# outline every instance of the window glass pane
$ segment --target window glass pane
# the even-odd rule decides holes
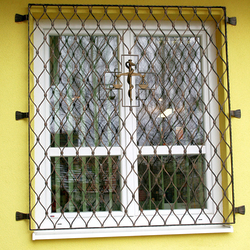
[[[138,158],[139,179],[139,198],[140,208],[144,210],[157,209],[173,209],[202,208],[206,208],[205,189],[205,178],[204,165],[205,161],[203,155],[165,156],[149,156],[145,155]]]
[[[204,140],[203,118],[204,114],[203,109],[202,90],[201,57],[200,53],[201,47],[199,37],[165,37],[157,37],[141,36],[136,38],[135,54],[139,54],[139,69],[146,74],[146,78],[149,86],[147,91],[140,90],[137,98],[140,100],[137,110],[137,120],[138,124],[137,139],[138,146],[153,145],[174,145],[179,144],[198,145],[203,144]]]
[[[53,147],[92,146],[114,145],[118,145],[119,139],[119,120],[118,95],[114,93],[111,89],[113,81],[112,74],[107,74],[107,72],[113,72],[117,70],[118,66],[117,51],[112,49],[117,47],[117,36],[51,36],[50,41],[51,45],[50,54],[51,89],[49,99],[51,104],[50,117],[51,122],[50,126],[51,138],[51,143]]]
[[[52,212],[70,212],[93,211],[107,211],[110,209],[114,211],[120,210],[120,161],[118,156],[110,157],[101,156],[103,157],[51,157],[51,170],[52,208]]]

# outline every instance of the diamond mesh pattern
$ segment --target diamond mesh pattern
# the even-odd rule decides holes
[[[228,86],[228,71],[225,8],[149,6],[107,6],[33,5],[29,6],[29,98],[30,116],[29,120],[30,182],[30,229],[122,227],[210,224],[225,224],[234,222],[234,213],[229,91]],[[126,67],[128,60],[133,61],[132,67]]]

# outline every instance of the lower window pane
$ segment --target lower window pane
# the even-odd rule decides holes
[[[177,209],[200,208],[206,208],[206,203],[205,190],[204,155],[191,155],[179,156],[175,155],[169,156],[151,156],[143,155],[138,158],[139,184],[139,199],[140,209],[146,210],[157,209]]]
[[[52,212],[74,212],[97,211],[106,211],[110,210],[115,211],[120,210],[120,175],[119,158],[118,156],[110,157],[103,156],[101,157],[51,157],[51,168],[52,176],[51,174],[52,200]]]

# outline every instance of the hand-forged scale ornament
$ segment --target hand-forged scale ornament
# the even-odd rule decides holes
[[[142,79],[139,85],[140,88],[143,89],[147,89],[148,85],[145,79],[145,75],[143,75],[139,73],[135,73],[133,68],[131,67],[135,65],[130,58],[125,64],[129,71],[125,73],[121,73],[115,76],[120,83],[113,84],[113,87],[116,89],[120,89],[122,86],[122,84],[120,80],[118,79],[122,76],[127,75],[127,82],[129,85],[128,95],[131,101],[133,100],[132,97],[132,90],[134,87],[132,83],[132,76],[140,76]]]

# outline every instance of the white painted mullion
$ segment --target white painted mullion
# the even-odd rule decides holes
[[[204,115],[204,126],[206,133],[209,133],[208,139],[206,139],[205,145],[206,149],[206,153],[205,155],[210,167],[206,171],[206,187],[211,190],[212,198],[208,198],[207,207],[210,212],[214,222],[223,222],[220,214],[215,211],[219,208],[222,214],[223,211],[222,201],[222,191],[219,183],[222,183],[222,179],[219,173],[221,169],[221,164],[220,160],[218,156],[220,155],[219,144],[220,137],[218,127],[219,127],[218,112],[218,106],[217,102],[212,99],[214,98],[218,101],[218,88],[217,90],[218,80],[216,74],[212,71],[211,66],[209,62],[213,62],[213,66],[215,70],[217,69],[216,62],[216,51],[214,47],[210,41],[210,37],[203,32],[201,38],[202,47],[207,49],[207,53],[206,55],[209,61],[207,62],[203,55],[202,62],[202,71],[204,76],[206,76],[206,83],[203,88],[203,101],[207,106],[207,110]],[[214,29],[211,23],[206,28],[209,32],[209,34],[213,34],[212,40],[215,44],[215,38]],[[215,144],[217,147],[217,153],[218,155],[214,155],[214,148]],[[217,118],[215,122],[215,117]],[[216,123],[217,129],[215,126]]]
[[[43,220],[45,213],[45,209],[48,210],[51,203],[51,196],[49,192],[50,186],[46,187],[45,181],[50,173],[50,161],[48,157],[45,157],[45,152],[49,148],[50,142],[50,133],[48,129],[44,129],[45,123],[49,124],[48,118],[50,114],[49,104],[46,98],[46,94],[49,94],[48,90],[50,86],[50,79],[48,71],[45,69],[49,70],[49,46],[44,41],[45,31],[36,30],[34,36],[34,45],[35,47],[34,54],[36,54],[36,48],[39,48],[39,53],[40,57],[35,57],[33,66],[34,68],[34,75],[38,77],[34,77],[34,85],[39,85],[34,88],[34,98],[35,102],[34,117],[35,117],[34,124],[34,128],[35,134],[34,138],[35,150],[34,154],[36,165],[34,165],[34,171],[36,174],[35,184],[36,196],[35,195],[36,205],[35,214],[37,225]],[[36,200],[39,196],[39,202]],[[49,39],[47,35],[47,40]],[[44,187],[46,188],[44,192]]]
[[[125,120],[126,114],[124,107],[123,109],[124,101],[124,94],[122,89],[119,93],[120,107],[119,106],[120,112],[120,118],[121,116],[120,123],[120,140],[121,150],[123,151],[121,155],[120,167],[121,177],[122,175],[121,182],[121,205],[122,203],[121,211],[124,212],[127,207],[128,203],[128,191],[126,182],[127,182],[126,176],[127,176],[127,167],[126,153],[124,149],[126,148],[126,139],[125,141],[126,135],[126,127],[124,123],[122,122]],[[119,44],[119,50],[120,54],[117,56],[121,59],[121,55],[125,53],[125,49],[122,41],[120,39]],[[119,72],[124,69],[123,65],[120,65],[122,66],[118,68]]]
[[[190,155],[195,155],[200,154],[200,151],[202,154],[206,154],[206,147],[202,145],[195,145],[185,146],[187,147],[180,145],[175,145],[171,147],[170,147],[166,145],[161,145],[163,146],[142,146],[138,147],[141,152],[141,155],[156,155],[154,154],[161,155],[181,155],[185,154]]]
[[[93,156],[92,151],[93,150],[89,147],[81,147],[78,149],[74,147],[68,147],[63,149],[63,156],[67,157],[74,156],[78,155],[79,157],[84,156]],[[95,156],[104,156],[108,155],[108,153],[112,156],[116,156],[121,155],[122,151],[120,147],[96,147],[95,150]],[[60,148],[50,148],[48,151],[48,155],[51,157],[58,157],[62,156],[62,153]]]
[[[126,106],[122,108],[125,121],[125,125],[123,138],[124,140],[122,148],[126,150],[126,155],[123,159],[126,166],[126,174],[125,176],[127,184],[126,185],[126,192],[127,200],[126,205],[128,214],[130,217],[134,216],[138,213],[139,209],[138,204],[138,171],[137,160],[138,150],[136,146],[136,140],[137,142],[136,133],[136,109],[133,104],[136,102],[135,97],[135,86],[132,91],[132,95],[133,101],[131,102],[128,95],[129,85],[127,82],[127,75],[123,75],[121,79],[123,83],[123,105]],[[124,55],[122,62],[122,72],[126,73],[128,70],[125,66],[126,61],[131,58],[133,62],[134,57],[133,53],[130,49],[132,48],[134,41],[133,33],[131,31],[127,30],[124,35],[124,42],[127,47],[124,47],[123,53]],[[132,84],[135,85],[134,80],[132,76]]]
[[[45,92],[48,99],[45,99],[43,103],[43,109],[45,109],[44,114],[45,112],[44,120],[46,121],[47,125],[48,126],[49,126],[51,118],[51,111],[50,104],[51,106],[50,100],[48,101],[50,93],[49,88],[50,90],[50,83],[51,81],[49,72],[50,66],[50,62],[49,64],[50,58],[50,48],[47,43],[44,46],[45,61],[47,65],[47,71],[45,71],[44,76],[45,81],[44,82],[44,92]],[[46,188],[45,194],[45,198],[46,202],[44,203],[47,210],[51,209],[51,199],[51,171],[52,173],[51,164],[51,159],[47,156],[45,159],[45,165],[44,176],[47,181],[48,185]],[[46,151],[50,148],[51,142],[51,134],[50,129],[46,129],[44,130],[45,138],[45,147]],[[49,35],[47,35],[47,41],[49,41]]]

